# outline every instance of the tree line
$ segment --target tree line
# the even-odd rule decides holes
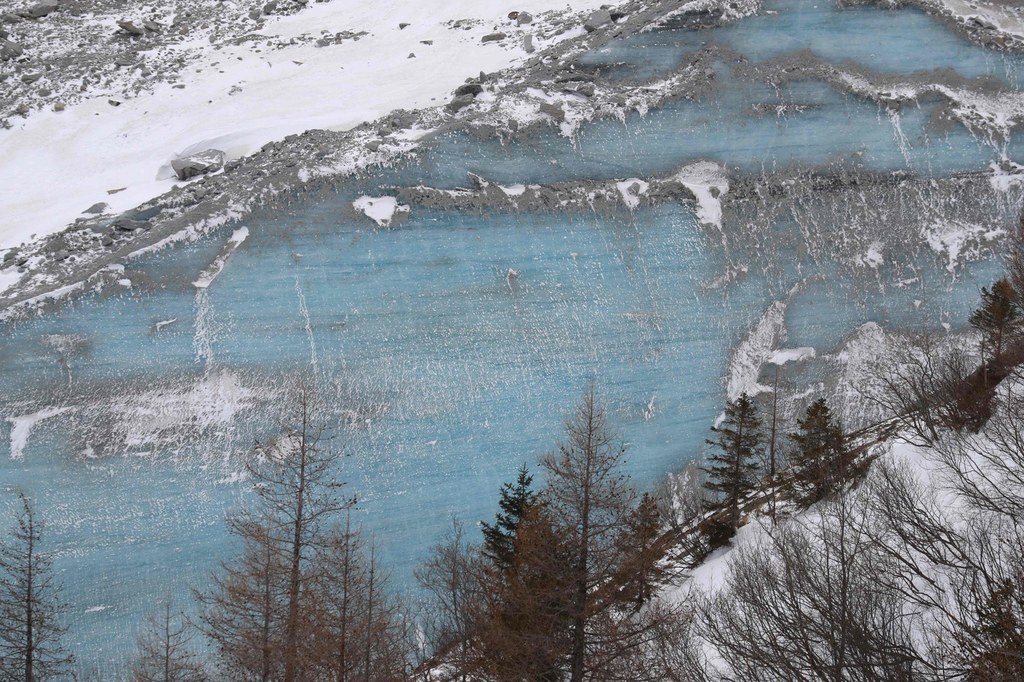
[[[394,591],[374,541],[352,526],[355,498],[336,477],[344,454],[330,442],[322,399],[306,384],[297,384],[276,437],[255,444],[246,463],[253,499],[227,523],[240,548],[194,594],[196,616],[168,598],[160,599],[139,634],[130,678],[140,682],[226,680],[359,682],[405,680],[582,682],[586,680],[1024,680],[1024,443],[1024,384],[1016,370],[1024,354],[1024,257],[1015,252],[1007,276],[981,291],[981,304],[969,318],[977,348],[927,342],[898,348],[880,361],[879,384],[865,396],[900,427],[902,438],[928,449],[942,482],[922,482],[909,468],[885,461],[852,485],[857,452],[826,398],[814,399],[787,433],[777,434],[774,402],[770,415],[748,394],[728,403],[708,440],[698,499],[681,512],[678,498],[638,491],[623,470],[627,453],[592,385],[565,420],[563,436],[538,464],[539,484],[526,464],[500,491],[496,518],[480,524],[481,541],[457,518],[415,574],[426,600],[415,608]],[[17,522],[0,546],[0,681],[72,679],[75,662],[64,641],[63,606],[40,521],[29,497],[21,496]],[[717,590],[665,597],[680,564],[695,564],[765,509],[753,494],[768,489],[770,512],[761,540],[737,548]],[[701,549],[679,545],[680,514],[700,529]],[[776,519],[775,504],[784,495],[789,512]],[[814,505],[813,516],[795,513]]]

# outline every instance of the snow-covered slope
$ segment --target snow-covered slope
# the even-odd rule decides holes
[[[522,37],[532,33],[535,49],[584,32],[579,15],[601,4],[600,0],[523,0],[512,5],[494,0],[384,0],[360,3],[338,0],[309,6],[299,12],[252,25],[240,23],[236,31],[225,34],[208,27],[166,47],[142,46],[138,53],[158,63],[147,67],[155,81],[163,68],[176,67],[177,74],[146,88],[146,79],[124,83],[89,83],[75,101],[9,118],[10,129],[0,131],[0,184],[4,189],[3,211],[0,215],[0,249],[63,229],[91,205],[104,202],[114,214],[170,190],[173,181],[168,164],[176,156],[213,147],[224,150],[230,160],[257,150],[265,143],[313,128],[345,130],[399,108],[412,109],[442,104],[450,91],[471,76],[508,67],[527,58]],[[83,15],[96,32],[118,32],[117,18],[143,13],[142,6],[116,13]],[[58,15],[11,24],[12,37],[42,33],[28,30]],[[522,26],[508,16],[510,10],[530,12],[535,20]],[[148,15],[162,18],[171,8],[169,3],[148,8]],[[483,36],[505,33],[504,39],[484,42]],[[34,46],[26,40],[25,55],[30,58]],[[20,79],[23,72],[3,66]],[[142,87],[137,96],[123,90]]]

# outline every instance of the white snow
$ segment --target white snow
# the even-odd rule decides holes
[[[616,186],[622,198],[624,204],[632,211],[636,209],[639,205],[641,197],[645,195],[649,188],[649,183],[637,178],[630,178],[625,180],[617,182]]]
[[[30,435],[36,424],[44,420],[61,414],[70,410],[70,408],[62,407],[49,407],[31,414],[6,418],[12,424],[10,436],[10,459],[15,460],[22,460],[24,456],[24,451],[27,446]]]
[[[929,246],[938,255],[946,254],[947,260],[946,270],[953,273],[963,260],[971,258],[987,243],[1005,234],[1005,230],[1001,228],[992,229],[988,226],[952,220],[944,222],[936,222],[924,229],[923,236]]]
[[[1024,38],[1024,7],[1018,6],[1014,7],[1009,3],[992,2],[994,0],[934,0],[938,5],[963,21],[973,20],[981,25],[986,26],[1007,34]]]
[[[784,365],[790,362],[799,362],[813,359],[816,355],[816,350],[812,347],[797,347],[799,348],[780,349],[773,352],[767,359],[767,363],[777,365]]]
[[[519,40],[483,44],[479,38],[497,28],[512,35],[522,32],[506,17],[510,9],[530,11],[536,17],[548,10],[586,11],[598,7],[603,0],[518,0],[513,6],[497,0],[380,0],[368,2],[311,3],[304,11],[268,23],[262,34],[279,38],[282,48],[257,53],[248,43],[211,45],[205,35],[179,47],[184,52],[203,55],[196,64],[218,62],[218,66],[189,74],[183,90],[165,83],[114,108],[102,92],[59,111],[35,111],[26,119],[12,118],[13,129],[0,131],[0,187],[5,188],[0,221],[0,249],[63,229],[91,205],[101,201],[110,204],[110,212],[122,212],[169,190],[175,181],[157,178],[160,168],[181,154],[213,147],[225,151],[229,160],[254,152],[265,143],[310,129],[346,130],[399,108],[416,109],[443,104],[452,90],[470,76],[500,70],[528,58]],[[288,45],[288,39],[324,31],[368,31],[361,39],[320,47],[307,40]],[[538,45],[543,47],[578,33],[567,31]],[[400,31],[399,21],[410,25]]]
[[[505,194],[510,197],[517,197],[523,195],[528,187],[522,184],[514,184],[507,186],[498,185],[499,189]]]
[[[394,196],[371,197],[364,195],[355,200],[352,205],[357,210],[363,213],[383,228],[390,226],[396,213],[406,213],[410,210],[409,206],[400,204]]]
[[[702,224],[712,225],[722,228],[722,211],[720,199],[729,189],[729,184],[724,167],[716,163],[708,161],[700,161],[688,165],[679,170],[675,178],[693,194],[697,202],[697,216]]]

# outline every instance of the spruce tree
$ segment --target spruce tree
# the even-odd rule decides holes
[[[740,518],[739,504],[744,495],[750,491],[756,482],[758,451],[763,445],[764,440],[757,408],[747,394],[743,393],[737,400],[728,404],[721,424],[712,428],[715,437],[706,441],[714,450],[708,457],[708,465],[702,469],[706,473],[705,488],[722,496],[721,505],[727,512],[729,529],[734,530],[738,527]]]
[[[804,485],[812,501],[816,501],[827,494],[842,475],[842,464],[845,454],[845,438],[842,426],[833,416],[824,398],[820,398],[809,406],[803,419],[797,421],[799,429],[789,437],[798,447],[791,457],[796,481]]]
[[[632,601],[636,609],[640,608],[653,597],[656,586],[664,576],[664,570],[659,566],[660,552],[659,544],[662,528],[661,516],[655,496],[645,492],[626,520],[626,532],[620,540],[620,547],[626,559],[620,570],[620,580],[623,586],[623,598]]]
[[[499,509],[494,524],[482,523],[482,530],[484,538],[483,552],[500,572],[505,573],[514,565],[515,561],[517,531],[529,508],[537,502],[537,493],[531,489],[533,478],[524,462],[520,469],[515,483],[504,483],[500,492]]]
[[[969,324],[980,331],[983,336],[982,345],[983,351],[987,352],[989,358],[997,362],[1001,360],[1002,356],[1008,345],[1019,333],[1022,320],[1021,310],[1015,299],[1014,289],[1009,279],[1004,277],[994,283],[991,289],[983,288],[981,294],[981,305],[970,315]]]

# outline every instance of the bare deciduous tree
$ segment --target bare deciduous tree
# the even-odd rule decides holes
[[[205,682],[207,676],[191,645],[194,634],[192,627],[182,613],[174,608],[173,600],[168,594],[161,602],[157,610],[148,614],[144,628],[138,637],[136,659],[132,669],[132,682]]]
[[[54,577],[51,555],[42,548],[44,524],[36,515],[30,499],[20,494],[21,510],[15,525],[0,545],[0,680],[7,682],[34,682],[62,678],[70,674],[74,658],[65,647],[63,641],[65,630],[60,621],[64,611],[64,605],[60,598],[60,588]]]

